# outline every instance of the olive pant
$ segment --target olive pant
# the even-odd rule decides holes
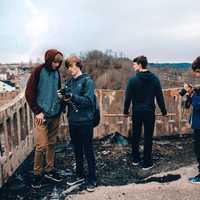
[[[37,175],[41,175],[41,174],[43,170],[43,163],[44,163],[43,152],[47,153],[45,157],[46,165],[44,169],[47,172],[51,171],[54,167],[54,159],[55,155],[54,146],[56,142],[56,138],[59,126],[59,117],[56,118],[48,119],[48,123],[43,124],[41,125],[37,125],[39,124],[35,123],[36,126],[35,131],[35,139],[36,143],[34,159],[34,174]]]

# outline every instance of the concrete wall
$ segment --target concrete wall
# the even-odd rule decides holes
[[[18,91],[10,91],[12,92],[7,91],[5,92],[0,92],[0,101],[0,105],[4,105],[2,104],[1,103],[2,101],[6,102],[7,101],[15,98],[19,93]]]
[[[33,115],[26,102],[24,97],[24,93],[20,93],[19,95],[8,103],[0,107],[0,187],[4,184],[34,148],[33,125]],[[120,90],[115,91],[111,90],[97,90],[96,92],[99,102],[101,110],[101,123],[95,130],[95,137],[100,138],[111,132],[119,132],[126,136],[130,135],[131,126],[132,124],[131,117],[125,119],[122,115],[123,111],[124,91]],[[164,91],[167,108],[170,115],[168,118],[159,116],[159,109],[157,113],[154,137],[160,136],[190,133],[191,131],[188,121],[189,115],[189,111],[184,109],[181,104],[182,99],[178,94],[178,89],[169,89]],[[59,138],[64,139],[68,132],[66,114],[61,116],[61,120]]]
[[[0,187],[3,185],[19,166],[27,157],[33,149],[34,145],[33,134],[33,122],[32,124],[33,115],[30,111],[29,107],[28,107],[24,97],[24,93],[22,93],[14,99],[9,101],[9,103],[4,105],[0,107]]]
[[[101,124],[96,128],[95,132],[95,136],[99,138],[111,132],[115,132],[116,131],[121,133],[126,136],[130,134],[132,124],[131,117],[125,119],[122,114],[123,113],[124,91],[122,90],[96,90],[99,101],[101,109]],[[172,135],[180,134],[180,135],[191,132],[190,126],[188,122],[190,111],[183,108],[182,103],[183,98],[178,95],[179,88],[175,88],[171,89],[164,90],[164,93],[166,105],[169,115],[169,117],[161,117],[159,109],[156,109],[157,116],[156,117],[156,122],[154,134],[155,137],[159,136]]]

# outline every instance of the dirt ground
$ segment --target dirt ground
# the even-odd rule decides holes
[[[158,183],[154,181],[150,183],[144,184],[134,184],[134,183],[122,186],[99,186],[93,193],[89,193],[85,191],[78,194],[70,195],[64,200],[122,200],[177,200],[200,200],[200,185],[195,185],[188,182],[188,177],[196,175],[197,170],[196,165],[192,165],[186,167],[180,168],[174,171],[170,171],[166,173],[162,173],[160,174],[154,175],[154,179],[161,177],[167,177],[167,174],[181,174],[181,179],[168,183]]]
[[[126,139],[120,137],[120,141],[114,134],[99,141],[94,141],[95,150],[97,162],[97,174],[98,184],[97,193],[99,190],[98,188],[109,188],[112,186],[122,186],[124,187],[135,183],[138,185],[142,184],[148,185],[148,182],[154,181],[164,183],[173,182],[181,178],[181,174],[178,173],[174,175],[168,174],[170,171],[179,169],[182,167],[187,167],[196,163],[195,157],[193,152],[192,137],[187,135],[181,137],[165,138],[154,140],[153,149],[154,168],[148,172],[144,172],[140,167],[135,167],[131,165],[131,145],[127,143]],[[55,192],[55,188],[60,197],[56,199],[64,199],[64,196],[61,196],[62,191],[67,190],[66,182],[69,177],[74,172],[75,166],[74,157],[71,144],[68,141],[65,143],[58,144],[56,148],[56,166],[60,171],[60,172],[65,178],[63,182],[56,185],[54,183],[46,184],[38,191],[31,188],[31,184],[33,173],[32,169],[33,161],[33,154],[29,157],[15,174],[9,181],[0,191],[0,199],[17,200],[17,199],[24,200],[48,200],[52,199],[53,191]],[[85,188],[83,186],[66,195],[65,198],[75,199],[82,196],[82,194]],[[160,173],[167,173],[164,177],[149,179],[148,178]],[[123,197],[123,191],[122,194],[121,199],[127,199]],[[141,146],[141,152],[143,149],[141,144]],[[87,199],[86,197],[81,199]]]

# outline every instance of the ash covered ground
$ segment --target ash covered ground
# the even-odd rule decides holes
[[[100,140],[95,140],[94,142],[97,164],[97,174],[98,186],[102,185],[105,186],[113,186],[126,185],[132,183],[143,183],[148,182],[148,177],[161,172],[165,172],[173,170],[196,163],[195,156],[193,152],[193,142],[191,134],[180,137],[167,137],[158,139],[154,139],[153,146],[153,155],[154,165],[153,169],[145,172],[139,167],[134,167],[131,163],[131,148],[130,141],[117,133],[113,133]],[[60,184],[51,183],[46,183],[44,179],[43,187],[37,190],[31,188],[31,183],[33,175],[33,152],[10,179],[6,185],[0,190],[0,200],[40,200],[63,199],[67,196],[76,193],[78,193],[85,189],[84,185],[76,188],[72,191],[62,195],[68,188],[66,182],[74,172],[75,168],[75,161],[72,147],[69,138],[63,143],[59,143],[56,147],[56,167],[64,179]],[[169,182],[180,178],[180,175],[169,176],[158,179],[153,179],[154,181],[163,182]],[[143,150],[143,141],[141,141],[141,153]],[[87,170],[87,165],[85,167]]]

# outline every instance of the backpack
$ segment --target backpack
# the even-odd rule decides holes
[[[94,114],[93,123],[93,127],[95,127],[99,125],[100,121],[100,109],[97,99],[96,95],[94,93],[94,104],[95,102],[94,109]]]
[[[93,127],[94,127],[98,126],[100,122],[100,117],[101,119],[100,114],[100,109],[98,101],[95,92],[94,94],[94,98],[93,113],[94,111],[93,120]],[[87,79],[89,78],[87,78],[84,83],[83,88],[83,90],[86,85]]]

